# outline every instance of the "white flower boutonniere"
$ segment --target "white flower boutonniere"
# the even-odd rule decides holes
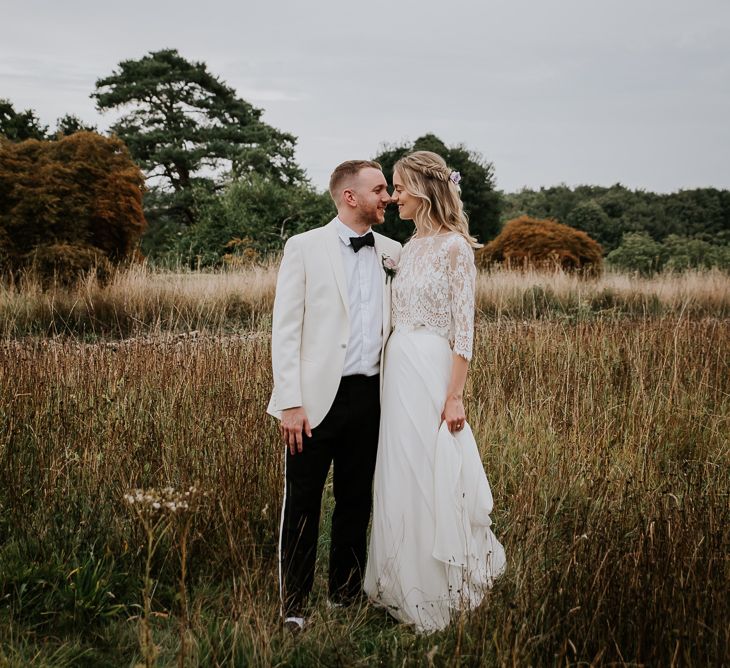
[[[395,277],[398,269],[396,262],[391,258],[384,254],[381,257],[383,269],[386,275],[386,284]]]

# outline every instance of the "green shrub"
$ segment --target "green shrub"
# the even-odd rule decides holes
[[[724,270],[730,270],[730,246],[714,244],[704,239],[682,237],[675,235],[670,235],[664,241],[664,245],[667,251],[667,260],[665,268],[675,271],[691,269],[711,268],[715,267]]]
[[[681,271],[692,269],[704,269],[717,268],[730,271],[730,245],[712,242],[702,238],[670,235],[662,242],[655,241],[645,231],[624,234],[620,246],[608,254],[606,260],[609,265],[623,271],[636,272],[644,276],[650,276],[662,270]]]
[[[619,247],[609,253],[606,259],[608,264],[616,268],[626,271],[633,271],[645,276],[650,275],[662,269],[667,259],[667,252],[663,244],[654,240],[645,232],[625,233]]]
[[[207,196],[202,193],[198,208],[198,222],[181,233],[173,253],[191,267],[237,264],[237,260],[247,260],[259,258],[280,250],[289,236],[325,224],[337,213],[328,195],[318,193],[307,186],[284,185],[256,175],[250,175],[232,183],[221,194]]]

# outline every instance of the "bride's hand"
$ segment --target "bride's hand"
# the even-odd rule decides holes
[[[442,421],[446,421],[448,429],[452,433],[461,431],[466,421],[465,411],[462,399],[458,397],[449,397],[446,401],[441,417]]]

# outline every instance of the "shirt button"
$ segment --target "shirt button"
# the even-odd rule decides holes
[[[342,345],[341,343],[341,348],[344,348],[342,349],[346,348],[346,344],[344,342]]]

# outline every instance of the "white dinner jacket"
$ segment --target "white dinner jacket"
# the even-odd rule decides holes
[[[340,383],[350,331],[348,294],[337,228],[333,221],[326,225],[291,237],[286,243],[278,275],[272,322],[272,360],[274,387],[267,412],[279,419],[284,409],[303,405],[312,429],[322,422],[331,407]],[[398,242],[373,232],[383,288],[383,344],[381,350],[381,392],[382,386],[383,351],[391,330],[391,282],[382,267],[383,255],[399,262],[401,246]]]

